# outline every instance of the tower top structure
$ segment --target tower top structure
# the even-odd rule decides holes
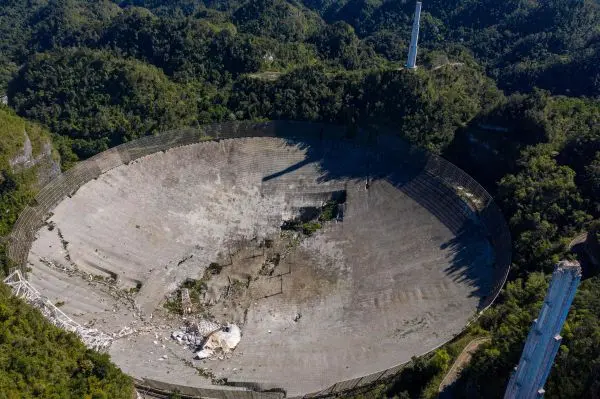
[[[422,3],[417,1],[416,5],[414,18],[412,30],[411,40],[409,49],[408,58],[406,65],[406,68],[411,69],[416,69],[416,62],[418,42],[419,33],[420,25],[420,18]]]

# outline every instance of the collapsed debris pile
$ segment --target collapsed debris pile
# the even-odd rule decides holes
[[[47,320],[56,326],[70,332],[76,333],[87,347],[100,351],[108,350],[113,341],[112,337],[96,329],[83,326],[73,320],[58,308],[47,298],[42,296],[25,278],[19,269],[13,269],[3,282],[10,287],[14,296],[22,299],[34,307],[38,309]]]
[[[241,340],[241,330],[236,324],[227,324],[223,325],[207,320],[201,320],[196,323],[191,323],[179,330],[172,333],[170,336],[180,344],[188,346],[192,351],[196,352],[196,359],[205,359],[217,356],[220,358],[224,355],[231,353]]]

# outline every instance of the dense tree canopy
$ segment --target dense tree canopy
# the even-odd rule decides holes
[[[530,323],[539,311],[546,287],[542,275],[532,271],[551,272],[554,263],[568,255],[568,243],[580,232],[593,229],[600,218],[600,208],[596,191],[598,158],[600,154],[600,104],[596,101],[549,96],[545,93],[535,92],[528,96],[517,96],[487,115],[492,121],[501,123],[498,116],[506,114],[506,128],[521,130],[514,122],[522,120],[531,136],[525,138],[526,146],[512,139],[511,144],[520,148],[520,156],[512,173],[506,174],[498,184],[498,199],[508,219],[513,236],[514,248],[512,275],[522,277],[514,283],[509,283],[498,305],[487,312],[481,321],[482,327],[492,332],[493,342],[478,352],[473,362],[465,372],[455,392],[460,397],[500,397],[512,369],[518,360]],[[598,397],[599,379],[598,352],[600,348],[598,314],[600,279],[596,276],[582,283],[562,335],[565,337],[546,387],[548,397],[573,398]],[[591,275],[598,272],[587,268],[584,274]],[[506,143],[500,143],[497,148],[506,148]],[[490,156],[503,157],[501,152]]]
[[[78,155],[85,157],[106,149],[110,146],[144,135],[174,127],[191,125],[195,122],[197,91],[193,92],[186,87],[169,81],[159,69],[133,61],[116,58],[105,52],[69,49],[37,55],[23,68],[11,84],[10,91],[13,106],[22,114],[42,122],[57,134],[74,139],[74,147]]]
[[[450,42],[461,43],[470,48],[493,76],[497,77],[500,87],[513,91],[541,87],[559,93],[596,96],[600,95],[600,65],[592,60],[599,59],[600,21],[600,4],[595,0],[574,1],[568,0],[557,0],[538,2],[479,0],[463,0],[447,1],[435,0],[424,3],[422,23],[421,45],[431,49],[445,47]],[[414,4],[410,2],[345,0],[341,1],[304,0],[304,4],[319,13],[327,22],[344,21],[352,25],[360,36],[378,47],[386,48],[386,41],[398,34],[405,38],[409,37]]]
[[[50,324],[38,311],[23,305],[20,300],[10,296],[10,290],[5,285],[0,285],[0,396],[8,398],[65,398],[130,399],[133,394],[133,387],[130,378],[121,373],[110,361],[107,354],[101,354],[85,348],[74,334],[65,332]]]
[[[402,71],[379,71],[362,74],[346,75],[331,75],[319,68],[305,68],[293,72],[272,83],[249,78],[236,83],[228,105],[240,118],[263,118],[316,120],[339,123],[362,124],[378,124],[392,126],[406,138],[438,153],[453,140],[455,129],[465,125],[480,112],[491,107],[500,100],[501,95],[490,80],[486,78],[477,69],[466,68],[449,68],[413,73]]]
[[[318,17],[308,10],[293,5],[283,0],[254,0],[242,4],[233,14],[233,22],[242,31],[259,36],[268,36],[283,41],[300,41],[304,40],[313,34],[322,22]]]

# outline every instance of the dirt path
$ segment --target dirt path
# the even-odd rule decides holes
[[[432,68],[433,71],[441,68],[447,66],[460,66],[464,65],[464,63],[458,62],[448,62],[448,63]]]
[[[480,345],[490,340],[490,337],[479,337],[481,338],[476,338],[468,343],[460,354],[457,358],[448,372],[442,381],[439,387],[439,392],[443,392],[445,388],[453,384],[457,379],[461,372],[464,368],[471,360],[472,356]]]
[[[586,242],[588,235],[588,234],[589,233],[585,232],[581,234],[580,234],[573,239],[569,244],[569,249],[572,249],[575,245],[580,244]]]

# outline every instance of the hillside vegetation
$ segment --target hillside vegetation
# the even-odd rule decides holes
[[[21,209],[50,174],[59,152],[63,169],[114,145],[168,129],[229,120],[276,118],[331,122],[346,125],[350,131],[371,124],[383,126],[414,143],[448,158],[479,180],[498,201],[510,225],[514,250],[510,281],[497,302],[463,337],[434,353],[414,361],[396,379],[367,393],[372,397],[434,397],[441,378],[458,352],[461,339],[479,334],[490,335],[490,342],[482,345],[454,388],[455,397],[499,398],[518,357],[530,322],[538,311],[554,262],[570,255],[568,245],[572,238],[600,224],[600,3],[596,0],[501,1],[493,0],[432,0],[424,3],[418,71],[403,71],[414,8],[414,2],[339,0],[140,0],[110,1],[56,0],[32,1],[0,0],[0,91],[8,94],[9,107],[0,107],[0,236],[7,234]],[[565,337],[546,387],[548,398],[600,398],[600,328],[598,322],[600,283],[596,270],[588,269],[563,333]],[[20,342],[25,362],[38,362],[33,341],[24,338],[33,321],[24,318],[10,342]],[[78,372],[58,361],[62,373],[40,376],[41,383],[79,392],[67,375]],[[10,163],[25,148],[25,130],[31,142],[33,160],[42,153],[49,163],[27,163],[26,167]],[[0,379],[27,379],[27,369],[4,361]],[[111,385],[123,378],[115,371],[96,387],[112,398]],[[17,313],[31,310],[2,296],[0,306],[10,303]],[[66,351],[60,340],[53,350]],[[8,266],[0,250],[3,269]]]
[[[133,395],[133,387],[130,379],[119,371],[110,361],[108,355],[95,352],[86,348],[74,334],[65,332],[49,323],[39,312],[25,305],[19,300],[11,296],[8,287],[0,284],[0,398],[56,398],[131,399]]]
[[[0,398],[82,398],[107,399],[118,398],[131,399],[133,392],[132,381],[111,364],[108,355],[101,355],[86,348],[75,334],[65,332],[52,325],[36,310],[10,295],[10,288],[0,283]],[[59,172],[58,157],[52,147],[50,133],[38,124],[23,119],[7,108],[0,106],[0,237],[8,234],[22,208],[32,201],[39,188]],[[9,264],[6,259],[4,243],[0,241],[0,261],[2,268],[0,275],[8,273]]]
[[[8,234],[22,208],[30,202],[38,189],[58,172],[58,158],[56,152],[52,147],[50,135],[46,129],[42,128],[39,124],[30,122],[16,115],[13,111],[6,107],[0,106],[0,216],[0,237]]]

